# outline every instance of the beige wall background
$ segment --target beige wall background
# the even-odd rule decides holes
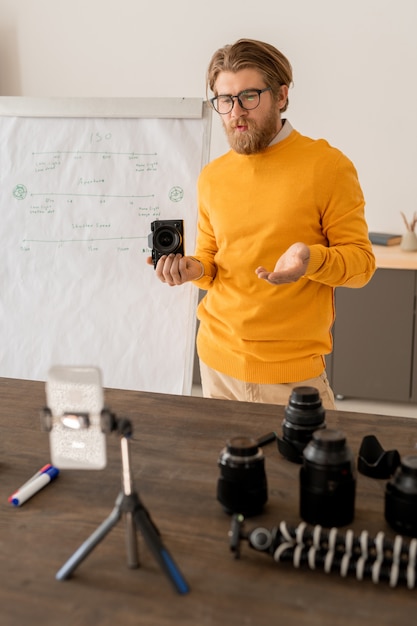
[[[292,0],[284,3],[277,0],[243,0],[239,2],[187,0],[70,0],[0,0],[0,96],[65,97],[205,97],[205,71],[212,51],[241,37],[261,38],[277,46],[289,57],[294,69],[294,85],[290,93],[290,105],[287,116],[299,131],[313,137],[324,137],[347,154],[356,165],[367,201],[367,219],[371,230],[403,232],[400,210],[411,215],[417,208],[417,130],[415,122],[417,95],[417,38],[415,32],[417,21],[417,0],[314,0]],[[219,156],[227,147],[219,121],[215,116],[211,141],[211,157]]]

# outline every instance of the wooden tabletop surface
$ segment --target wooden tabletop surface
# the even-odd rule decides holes
[[[219,474],[218,457],[227,440],[234,435],[260,436],[272,430],[281,433],[284,407],[129,391],[105,390],[106,403],[119,417],[127,416],[133,424],[133,440],[130,447],[135,488],[160,532],[164,542],[191,587],[188,595],[177,594],[159,567],[139,532],[140,569],[127,568],[124,519],[120,521],[74,572],[70,580],[56,581],[55,574],[73,553],[111,512],[121,488],[120,442],[116,434],[108,436],[108,464],[102,471],[62,470],[58,478],[20,507],[11,506],[7,497],[49,459],[49,436],[40,430],[39,409],[45,405],[44,383],[0,378],[0,623],[4,626],[90,626],[171,625],[218,626],[222,624],[256,626],[276,624],[319,626],[416,624],[417,590],[347,577],[273,561],[270,556],[256,552],[243,543],[241,559],[235,559],[229,548],[230,520],[216,499],[216,487]],[[356,458],[363,436],[375,434],[385,449],[396,449],[403,455],[416,453],[417,423],[412,419],[327,411],[327,427],[342,429]],[[260,525],[270,528],[284,521],[295,527],[299,522],[298,497],[299,467],[283,458],[274,443],[264,448],[269,497],[264,513],[245,522],[248,529]],[[357,534],[366,529],[372,537],[382,530],[392,539],[396,536],[384,520],[384,498],[385,482],[358,474],[354,523],[350,526]]]
[[[417,270],[417,251],[403,251],[400,245],[386,246],[374,245],[373,250],[376,260],[376,267],[382,269],[394,269]]]

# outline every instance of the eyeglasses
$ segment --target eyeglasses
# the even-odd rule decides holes
[[[260,97],[262,93],[271,90],[271,87],[267,87],[263,89],[250,89],[242,91],[235,96],[229,95],[221,95],[211,98],[210,101],[213,107],[219,114],[224,115],[230,113],[233,109],[235,98],[237,100],[241,108],[248,110],[256,109],[260,103]]]

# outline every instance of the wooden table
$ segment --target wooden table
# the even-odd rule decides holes
[[[139,533],[141,568],[134,570],[127,567],[124,524],[121,520],[77,569],[70,580],[56,581],[55,574],[72,554],[109,514],[121,489],[120,441],[115,434],[108,437],[108,465],[103,471],[61,471],[60,477],[19,508],[9,505],[7,497],[49,459],[49,436],[41,431],[38,411],[45,404],[44,383],[0,378],[0,557],[0,623],[4,626],[40,625],[47,626],[214,625],[262,626],[275,624],[319,626],[416,624],[417,591],[380,583],[300,568],[287,563],[275,564],[272,558],[243,545],[241,560],[235,559],[229,549],[230,520],[215,498],[218,475],[217,459],[227,439],[234,435],[260,436],[271,430],[281,432],[283,407],[128,391],[106,390],[106,403],[119,416],[128,415],[134,427],[134,440],[131,445],[133,474],[137,491],[159,529],[165,543],[192,588],[189,594],[178,595],[165,577]],[[417,422],[411,419],[327,411],[327,427],[343,429],[356,458],[363,436],[375,433],[384,449],[397,448],[402,456],[416,452]],[[274,443],[264,448],[270,498],[263,515],[246,521],[247,527],[262,525],[271,527],[283,520],[295,527],[300,521],[298,510],[298,466],[283,459]],[[374,537],[380,529],[395,537],[383,518],[385,480],[380,481],[358,474],[355,520],[351,527],[358,533],[365,529]]]

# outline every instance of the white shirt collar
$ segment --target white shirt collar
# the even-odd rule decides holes
[[[277,134],[272,140],[269,145],[270,146],[277,144],[277,143],[282,141],[287,138],[290,134],[292,132],[293,128],[290,123],[287,119],[282,119],[283,124],[280,130]]]

